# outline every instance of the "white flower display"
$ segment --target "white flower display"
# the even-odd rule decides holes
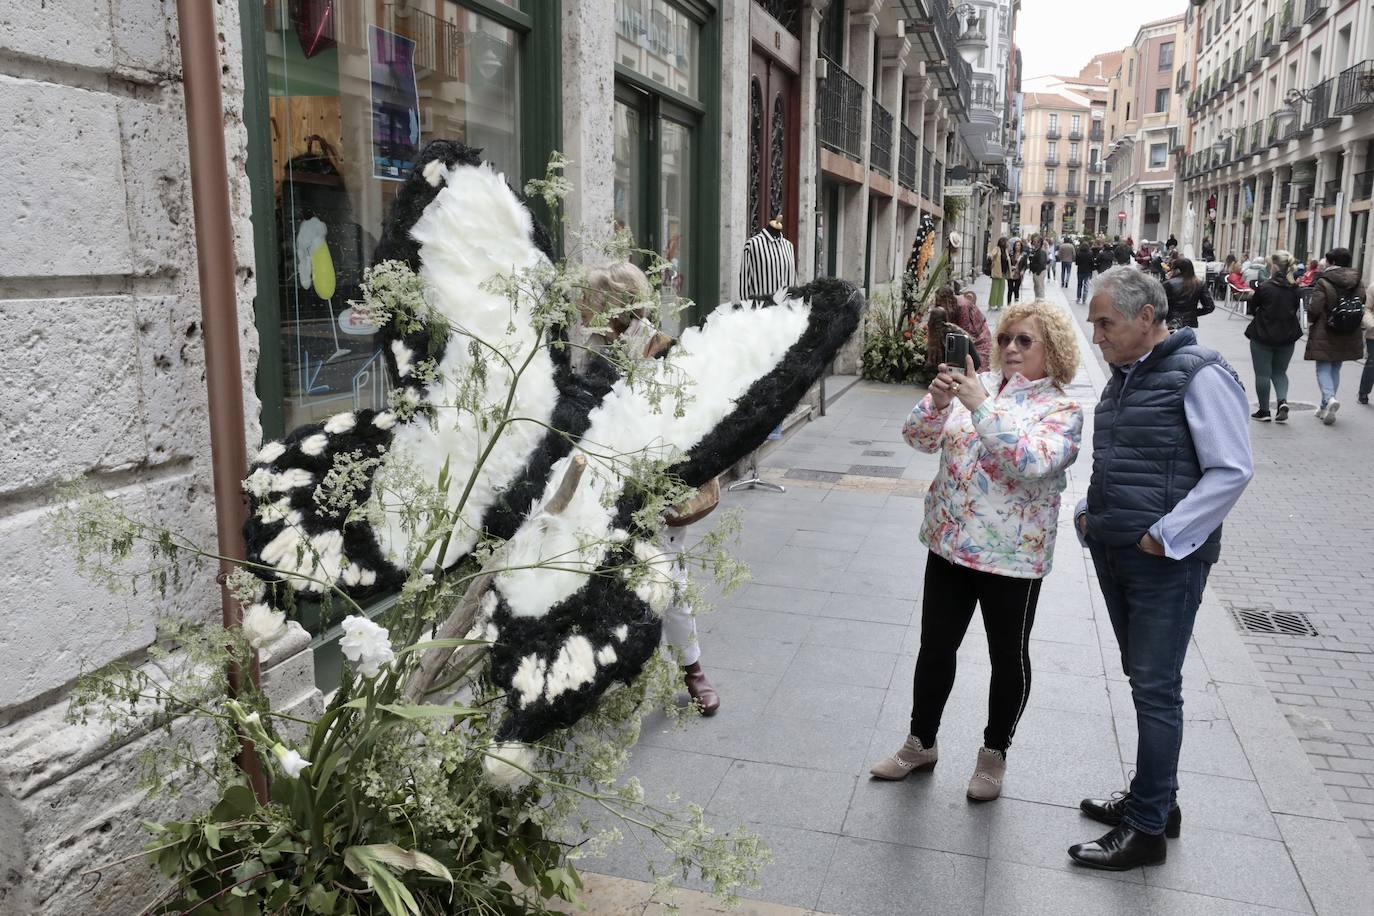
[[[390,643],[388,631],[365,617],[353,615],[346,618],[342,624],[345,635],[340,641],[340,646],[345,658],[354,663],[364,677],[375,677],[383,667],[396,659]]]
[[[494,746],[483,760],[483,768],[488,779],[494,784],[514,788],[524,785],[531,778],[526,771],[532,771],[535,763],[535,751],[530,746],[519,742],[505,742]]]
[[[263,660],[270,658],[271,653],[268,647],[286,633],[286,616],[284,611],[275,610],[263,603],[256,603],[249,606],[244,613],[242,621],[243,633],[252,647],[259,651]]]
[[[304,758],[295,749],[289,749],[279,744],[274,747],[273,751],[284,773],[291,778],[299,778],[303,770],[311,765],[311,761]]]

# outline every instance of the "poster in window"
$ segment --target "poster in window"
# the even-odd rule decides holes
[[[415,41],[387,31],[374,25],[369,27],[369,49],[374,177],[402,181],[418,156],[420,137],[420,119],[419,100],[415,69]]]

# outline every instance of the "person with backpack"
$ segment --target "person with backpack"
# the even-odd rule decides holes
[[[1272,416],[1273,421],[1286,422],[1289,412],[1287,400],[1288,386],[1287,369],[1297,342],[1303,335],[1299,319],[1300,299],[1291,277],[1294,260],[1290,252],[1279,250],[1269,256],[1270,276],[1257,287],[1247,305],[1247,313],[1253,317],[1245,331],[1245,336],[1249,339],[1258,408],[1250,417],[1256,421],[1270,422],[1269,401],[1271,383],[1277,399],[1276,411]]]
[[[1035,300],[1045,299],[1045,276],[1048,265],[1048,254],[1045,240],[1037,235],[1032,238],[1032,250],[1029,262],[1029,267],[1032,274],[1034,295]]]
[[[1337,398],[1342,362],[1362,359],[1366,353],[1362,328],[1366,291],[1358,272],[1353,269],[1351,252],[1345,248],[1335,248],[1326,253],[1325,260],[1329,267],[1313,283],[1313,291],[1307,303],[1308,337],[1304,359],[1316,363],[1316,374],[1321,393],[1321,405],[1315,416],[1327,426],[1334,424],[1341,403]]]
[[[1183,327],[1198,328],[1198,318],[1214,311],[1215,305],[1205,283],[1196,277],[1193,263],[1190,259],[1182,258],[1173,263],[1173,276],[1163,283],[1168,302],[1168,323],[1171,330]]]
[[[1075,258],[1075,264],[1077,271],[1077,281],[1076,302],[1081,304],[1085,299],[1091,278],[1096,265],[1096,251],[1090,247],[1090,241],[1084,236],[1077,247]]]

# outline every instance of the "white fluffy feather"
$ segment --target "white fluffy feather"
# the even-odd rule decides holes
[[[337,435],[351,431],[356,426],[356,415],[350,412],[343,412],[333,416],[324,424],[323,428],[324,432],[333,435]]]
[[[322,433],[318,433],[307,437],[301,441],[300,446],[302,453],[308,456],[318,456],[323,452],[328,443],[328,437]]]

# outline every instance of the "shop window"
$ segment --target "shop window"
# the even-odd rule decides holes
[[[663,0],[618,0],[616,23],[617,40],[616,59],[618,63],[653,82],[685,96],[696,97],[698,93],[698,71],[700,27],[686,12]]]

